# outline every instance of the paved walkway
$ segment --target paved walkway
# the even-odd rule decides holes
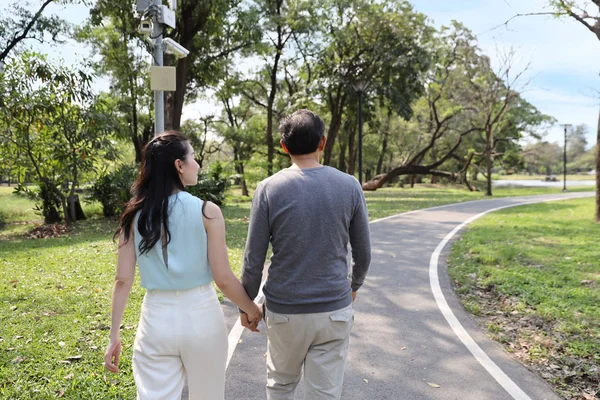
[[[462,308],[450,287],[445,267],[445,260],[450,247],[446,244],[465,222],[498,208],[545,201],[592,196],[594,193],[569,193],[562,194],[476,201],[411,212],[372,222],[373,261],[366,283],[360,290],[355,304],[356,320],[351,337],[350,352],[342,399],[353,400],[405,399],[518,400],[559,400],[546,383],[515,360],[498,344],[489,339]],[[264,388],[266,378],[265,365],[266,338],[263,332],[256,334],[244,331],[236,348],[227,371],[226,399],[252,400],[266,398]],[[231,328],[237,315],[234,307],[226,303],[224,307]],[[300,389],[296,399],[303,398]]]

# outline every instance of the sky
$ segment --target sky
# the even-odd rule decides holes
[[[491,58],[493,65],[497,65],[499,57],[512,49],[516,51],[515,69],[521,71],[529,64],[529,68],[520,82],[524,85],[529,82],[524,88],[523,97],[544,113],[552,116],[557,120],[557,126],[550,129],[545,139],[552,142],[563,143],[563,129],[559,124],[568,123],[574,125],[585,124],[589,127],[588,140],[590,145],[595,144],[600,104],[600,41],[581,24],[568,18],[558,19],[552,16],[526,16],[512,19],[507,25],[503,24],[517,14],[549,11],[546,0],[412,0],[415,9],[425,14],[436,27],[449,24],[453,19],[462,23],[477,36],[481,50]],[[73,65],[91,56],[88,49],[78,43],[68,43],[63,45],[37,47],[55,59],[63,59],[66,64]],[[53,4],[47,8],[47,13],[57,13],[70,22],[78,24],[84,21],[88,14],[86,7],[81,5],[64,6]],[[215,107],[201,100],[184,108],[183,119],[215,112]],[[108,81],[102,80],[95,85],[98,90],[108,89]],[[0,12],[9,4],[15,0],[0,0]]]
[[[545,114],[553,116],[558,124],[589,125],[588,144],[595,145],[600,105],[600,42],[595,35],[578,22],[567,18],[558,19],[553,16],[526,16],[513,19],[505,26],[505,22],[515,15],[550,11],[547,0],[412,0],[415,9],[427,15],[436,27],[449,24],[453,19],[461,22],[477,36],[480,48],[497,64],[498,54],[503,55],[512,48],[516,51],[517,70],[522,70],[530,63],[529,69],[521,83],[531,82],[524,89],[523,97]],[[563,128],[558,125],[549,130],[546,140],[563,144]]]

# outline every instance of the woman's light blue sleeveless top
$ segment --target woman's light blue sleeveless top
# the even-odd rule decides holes
[[[169,197],[169,213],[168,222],[171,240],[167,246],[167,255],[168,269],[164,259],[161,239],[147,252],[141,255],[139,249],[141,238],[138,228],[139,211],[134,222],[134,236],[136,252],[141,281],[141,286],[149,290],[186,290],[212,282],[212,277],[208,262],[207,237],[203,222],[202,207],[203,201],[186,192],[180,192]]]

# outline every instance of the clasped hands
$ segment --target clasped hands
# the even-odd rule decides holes
[[[252,332],[261,332],[257,328],[258,324],[263,317],[262,307],[255,305],[254,309],[247,313],[240,311],[240,319],[241,325],[248,329]]]

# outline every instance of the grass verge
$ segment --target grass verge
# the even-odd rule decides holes
[[[600,251],[596,241],[600,233],[600,226],[592,220],[595,199],[588,198],[518,207],[497,212],[474,222],[453,246],[449,260],[449,275],[456,285],[455,289],[466,309],[478,316],[480,323],[487,328],[490,336],[504,344],[507,350],[539,372],[542,377],[549,381],[564,398],[593,399],[600,390],[600,269],[598,262]]]

